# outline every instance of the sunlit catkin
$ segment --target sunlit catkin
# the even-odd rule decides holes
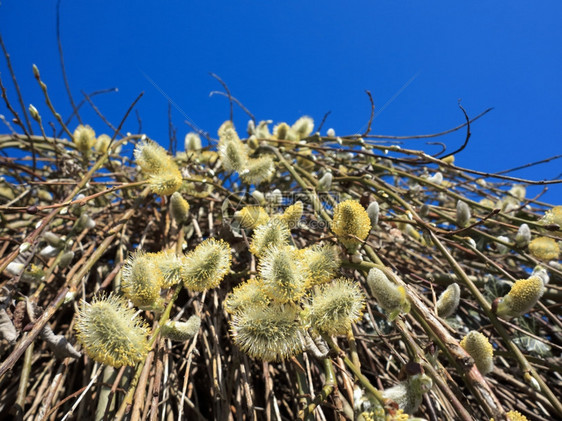
[[[337,248],[331,245],[315,245],[302,250],[301,251],[301,259],[306,268],[307,274],[307,283],[309,286],[323,284],[329,282],[334,279],[337,271],[340,265],[340,260]]]
[[[442,292],[437,302],[437,312],[439,316],[445,318],[451,316],[456,310],[459,304],[460,300],[460,288],[458,284],[454,283],[449,285],[446,290]]]
[[[148,339],[149,329],[140,317],[136,316],[134,308],[128,309],[125,301],[113,295],[106,297],[96,298],[90,303],[82,302],[82,307],[79,313],[75,328],[78,333],[77,337],[87,355],[95,361],[115,367],[127,365],[131,366],[145,359],[149,349]]]
[[[466,227],[468,224],[470,220],[471,216],[471,212],[469,206],[463,201],[459,200],[457,201],[456,210],[456,219],[457,225],[461,228]]]
[[[410,307],[405,288],[392,283],[387,277],[383,271],[377,268],[372,268],[369,272],[367,279],[368,286],[372,295],[383,309],[390,312],[389,319],[392,320],[397,317],[400,312],[408,312]]]
[[[263,207],[259,206],[246,206],[242,208],[236,216],[240,219],[240,224],[243,228],[250,229],[254,229],[259,226],[266,223],[269,219],[269,216]]]
[[[147,254],[142,251],[138,251],[128,257],[122,271],[122,279],[121,286],[124,294],[135,306],[143,308],[151,308],[160,307],[162,303],[160,293],[162,282],[162,275],[155,263],[151,255]]]
[[[159,195],[169,195],[177,191],[181,187],[182,183],[182,177],[181,173],[177,167],[171,167],[167,170],[154,174],[150,174],[148,179],[148,183],[150,187],[152,192]],[[173,165],[175,166],[175,162]]]
[[[495,304],[497,315],[506,318],[518,317],[523,315],[532,309],[544,293],[545,288],[541,277],[537,276],[532,276],[527,279],[517,280],[513,285],[509,293],[505,296],[499,299]]]
[[[170,212],[175,221],[179,224],[183,224],[187,219],[190,207],[188,202],[182,196],[179,192],[174,192],[170,199]]]
[[[547,225],[552,225],[550,224],[558,225],[558,227],[562,228],[562,206],[556,206],[551,209],[547,211],[546,212],[544,216],[540,221],[542,224]]]
[[[181,272],[181,276],[185,286],[192,291],[202,291],[217,287],[225,276],[229,273],[231,262],[231,254],[230,245],[222,240],[216,240],[211,238],[204,241],[186,256]]]
[[[136,146],[134,150],[134,155],[136,163],[141,169],[143,171],[148,174],[154,174],[166,171],[170,166],[175,165],[172,159],[168,154],[166,150],[155,142],[149,139],[142,139]]]
[[[200,136],[197,133],[191,132],[187,134],[186,135],[184,139],[184,144],[185,150],[186,152],[193,151],[197,151],[201,150],[202,146],[201,140]]]
[[[278,247],[289,244],[290,234],[289,228],[286,223],[277,218],[272,218],[265,224],[260,225],[255,229],[251,244],[250,245],[250,252],[259,257],[270,247],[274,246]]]
[[[275,168],[273,160],[270,155],[264,155],[257,158],[249,158],[243,167],[239,169],[239,173],[243,182],[250,185],[259,184],[270,181],[275,173]]]
[[[85,154],[94,146],[96,142],[96,138],[94,130],[88,125],[79,125],[75,130],[73,134],[73,139],[77,149],[81,152]]]
[[[558,259],[559,254],[560,250],[558,243],[552,238],[546,237],[538,237],[531,241],[529,245],[529,249],[532,255],[537,258],[545,261]]]
[[[220,158],[223,166],[227,171],[236,172],[243,170],[247,163],[248,159],[246,147],[241,141],[231,121],[225,121],[218,130],[219,140],[218,149]]]
[[[460,345],[473,359],[478,369],[482,375],[486,375],[492,371],[494,366],[493,359],[493,347],[488,340],[482,333],[475,331],[471,331],[464,337],[460,343]]]
[[[226,311],[231,314],[243,310],[248,307],[256,308],[260,307],[264,307],[269,304],[270,300],[263,290],[262,282],[258,277],[247,281],[234,288],[226,297],[223,305]]]
[[[260,259],[259,271],[262,279],[264,291],[269,298],[279,303],[295,302],[302,297],[306,291],[306,272],[305,267],[298,261],[299,251],[293,247],[289,246],[274,246],[267,249]]]
[[[358,201],[351,200],[347,200],[336,205],[334,212],[331,228],[341,242],[347,249],[349,253],[354,253],[359,247],[362,241],[366,239],[370,231],[371,227],[370,219],[367,213]]]
[[[361,319],[363,310],[365,303],[365,298],[357,282],[344,278],[340,278],[331,283],[322,285],[319,291],[314,293],[312,300],[308,308],[308,317],[311,327],[321,333],[332,335],[344,334],[351,328],[351,324],[356,322]]]
[[[162,326],[161,331],[162,336],[173,341],[184,342],[190,339],[199,331],[201,324],[201,319],[196,315],[192,315],[186,322],[174,321],[169,320]]]
[[[231,334],[234,342],[243,351],[252,357],[267,361],[278,361],[294,356],[303,350],[302,336],[303,330],[299,314],[300,310],[297,306],[275,304],[268,307],[248,307],[233,316],[231,324]]]
[[[312,118],[307,116],[303,116],[296,121],[292,126],[292,129],[298,134],[299,139],[303,139],[309,136],[312,132],[314,128],[314,122]]]
[[[96,140],[94,146],[95,151],[99,154],[101,154],[106,153],[108,149],[111,142],[111,137],[105,134],[101,134]]]
[[[286,223],[289,229],[293,229],[297,227],[303,214],[303,209],[304,209],[302,201],[297,201],[292,205],[286,208],[284,212],[279,217],[279,219]]]
[[[155,254],[150,255],[151,260],[158,270],[160,275],[160,286],[163,288],[169,288],[180,283],[182,280],[182,270],[186,257],[183,255],[178,256],[173,249],[166,249],[168,250],[163,250]]]

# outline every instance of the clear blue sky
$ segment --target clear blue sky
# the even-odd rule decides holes
[[[401,0],[351,1],[178,1],[61,1],[61,32],[69,80],[75,99],[80,100],[82,90],[86,92],[117,86],[120,92],[95,98],[96,103],[112,122],[118,122],[138,92],[146,91],[138,107],[143,120],[143,131],[164,144],[168,143],[167,101],[147,79],[145,73],[201,128],[215,134],[220,123],[229,117],[226,99],[208,94],[221,86],[207,74],[211,71],[221,76],[234,94],[260,119],[290,122],[306,113],[319,121],[327,110],[332,112],[324,128],[333,127],[339,135],[361,132],[369,116],[369,104],[364,89],[370,90],[380,113],[374,121],[373,133],[402,135],[438,132],[464,122],[456,103],[459,98],[471,117],[492,106],[496,109],[473,125],[471,144],[455,161],[461,166],[494,172],[562,153],[562,24],[562,4],[559,0],[495,2],[476,0],[468,2]],[[56,0],[2,0],[0,7],[0,29],[10,53],[27,103],[34,103],[44,115],[48,115],[30,69],[36,62],[60,112],[68,116],[70,108],[63,87],[56,43]],[[562,172],[562,159],[553,163],[512,175],[538,179],[555,177]],[[90,109],[83,114],[98,133],[106,131],[103,123]],[[188,130],[181,112],[175,109],[173,115],[180,140]],[[545,199],[556,204],[562,204],[562,185],[552,186]],[[453,150],[465,140],[462,132],[440,138]],[[242,129],[248,118],[240,111],[235,109],[235,123]],[[4,82],[11,85],[3,58],[0,67]],[[136,131],[137,125],[134,115],[124,130]],[[405,144],[413,148],[425,148],[423,140]],[[2,103],[0,113],[8,114]]]

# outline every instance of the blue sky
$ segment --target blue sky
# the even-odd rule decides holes
[[[456,101],[460,100],[471,117],[492,106],[495,110],[473,125],[471,143],[456,161],[459,165],[485,171],[499,171],[562,153],[562,79],[559,74],[562,68],[562,4],[559,0],[494,2],[476,0],[468,2],[378,0],[374,1],[206,1],[61,1],[61,32],[69,81],[76,101],[82,99],[81,93],[118,86],[119,92],[96,97],[94,102],[116,124],[138,93],[146,92],[138,107],[143,123],[143,131],[164,144],[168,143],[167,100],[146,78],[145,74],[182,109],[172,111],[180,140],[188,130],[182,112],[203,129],[215,134],[220,123],[229,117],[226,99],[208,94],[222,87],[208,73],[215,72],[228,84],[233,94],[259,118],[290,122],[306,113],[319,121],[327,111],[332,111],[324,128],[333,127],[339,135],[363,132],[370,111],[365,89],[372,91],[378,111],[372,133],[403,135],[439,132],[464,122]],[[9,51],[27,103],[34,103],[44,116],[48,114],[32,74],[31,64],[37,64],[59,111],[67,116],[70,108],[62,82],[56,42],[56,0],[2,0],[0,7],[0,30]],[[562,172],[561,160],[512,175],[537,179],[554,178]],[[107,131],[102,121],[89,109],[83,116],[99,133]],[[562,203],[562,185],[551,186],[545,198],[556,205]],[[441,138],[452,151],[465,140],[462,132]],[[242,130],[248,118],[240,111],[235,109],[235,123]],[[11,85],[3,58],[0,67],[4,83]],[[405,147],[428,149],[423,141],[411,141]],[[124,130],[137,131],[137,122],[133,115]],[[537,194],[540,189],[530,189],[530,195]],[[0,113],[8,114],[2,103]]]

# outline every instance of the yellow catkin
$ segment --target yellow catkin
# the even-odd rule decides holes
[[[331,228],[343,245],[352,253],[356,251],[360,245],[362,241],[366,239],[370,231],[371,227],[370,219],[366,211],[359,202],[352,200],[347,200],[336,205],[334,212]]]
[[[269,216],[263,207],[259,206],[246,206],[241,209],[239,215],[240,223],[243,228],[250,229],[254,229],[261,225],[265,224],[269,220]]]
[[[558,259],[560,249],[557,243],[554,239],[547,237],[538,237],[530,242],[529,249],[532,255],[537,258],[545,261]]]
[[[494,366],[493,359],[493,347],[488,340],[482,333],[476,331],[472,331],[463,338],[459,345],[473,358],[478,369],[482,375],[485,375],[492,371]]]
[[[302,217],[304,207],[302,201],[297,201],[292,205],[286,208],[282,215],[279,216],[280,219],[285,222],[290,229],[297,227],[299,222]]]
[[[546,225],[555,224],[559,226],[560,227],[562,227],[562,206],[556,206],[546,212],[544,216],[540,221],[542,224]]]
[[[225,276],[229,273],[231,262],[231,254],[230,245],[222,240],[217,240],[211,238],[204,241],[196,247],[193,251],[186,255],[181,273],[181,277],[186,287],[193,291],[202,291],[217,287]]]
[[[77,149],[82,153],[86,153],[94,146],[96,142],[96,138],[94,130],[88,125],[79,125],[75,130],[73,134],[73,139]]]
[[[115,367],[130,366],[144,360],[149,350],[148,336],[150,332],[145,322],[135,314],[136,310],[128,307],[124,299],[111,295],[107,297],[96,298],[90,303],[83,302],[75,327],[78,340],[82,345],[87,355],[95,361]]]
[[[513,285],[509,293],[498,301],[496,314],[500,316],[508,318],[521,316],[531,310],[543,294],[545,289],[542,279],[538,276],[532,276],[527,279],[517,280]]]

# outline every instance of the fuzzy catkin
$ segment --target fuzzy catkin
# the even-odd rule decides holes
[[[437,302],[437,312],[440,317],[445,318],[451,316],[456,310],[459,304],[460,300],[460,288],[458,284],[454,283],[449,285],[445,291],[441,294]]]
[[[475,331],[470,331],[463,339],[460,343],[460,346],[473,358],[478,369],[482,375],[486,375],[492,371],[494,366],[493,359],[493,347],[488,340],[482,333]]]
[[[527,279],[517,280],[513,285],[509,293],[498,301],[497,305],[496,314],[506,318],[519,317],[531,310],[541,297],[545,290],[542,278],[538,276],[532,276]]]

